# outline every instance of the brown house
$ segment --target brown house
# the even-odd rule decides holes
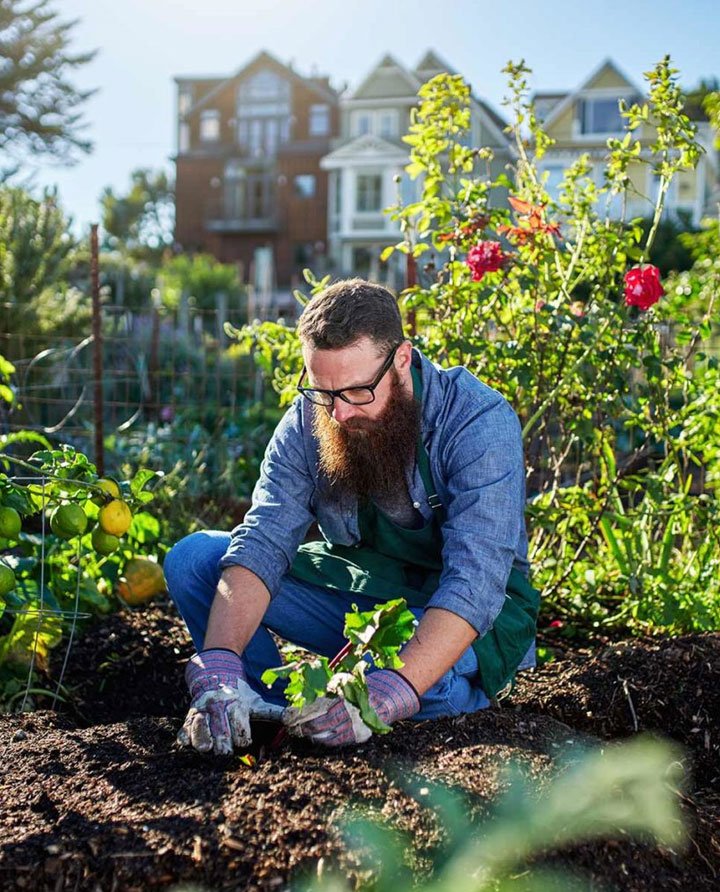
[[[184,251],[207,251],[223,262],[241,262],[245,279],[265,279],[269,286],[287,287],[295,281],[303,267],[322,268],[327,247],[327,174],[318,163],[339,131],[338,93],[324,76],[304,77],[263,51],[234,75],[224,78],[177,77],[178,149],[176,159],[176,240]]]

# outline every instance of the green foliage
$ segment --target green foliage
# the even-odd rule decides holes
[[[90,152],[92,145],[82,134],[84,127],[80,107],[95,91],[79,91],[67,77],[70,72],[86,65],[94,56],[95,52],[76,54],[70,51],[71,33],[76,23],[59,21],[48,0],[0,0],[0,53],[3,63],[0,79],[0,89],[3,99],[0,109],[0,149],[6,158],[15,159],[14,166],[4,171],[5,176],[18,170],[28,155],[48,156],[67,165],[75,162],[77,154]]]
[[[340,696],[357,707],[364,722],[376,733],[387,733],[390,729],[377,715],[369,702],[365,674],[369,664],[365,659],[369,654],[378,668],[400,668],[403,664],[398,655],[400,647],[413,636],[416,621],[403,598],[375,606],[373,611],[360,612],[354,604],[352,613],[346,614],[344,632],[349,643],[332,662],[321,656],[305,660],[294,661],[281,667],[265,670],[261,680],[270,687],[277,679],[288,678],[285,694],[290,705],[299,708],[312,703],[320,696]]]
[[[402,229],[403,240],[385,250],[432,256],[421,283],[403,292],[402,305],[415,317],[417,346],[441,365],[462,365],[505,396],[521,419],[528,475],[530,560],[548,610],[593,622],[626,623],[635,628],[717,628],[719,543],[702,531],[716,523],[720,405],[717,336],[720,323],[717,225],[681,239],[681,247],[692,255],[694,265],[665,282],[665,295],[646,309],[630,305],[625,277],[630,269],[641,270],[657,239],[668,188],[677,172],[694,168],[701,154],[694,125],[684,110],[676,71],[666,56],[647,75],[648,99],[621,107],[626,134],[608,140],[603,185],[597,186],[591,157],[583,155],[567,169],[557,194],[550,195],[537,164],[551,144],[529,99],[529,70],[524,63],[508,63],[510,127],[516,154],[513,177],[489,175],[490,149],[470,146],[469,88],[459,76],[439,75],[422,86],[406,140],[411,149],[407,171],[422,183],[419,201],[389,210]],[[272,377],[285,402],[292,397],[301,362],[297,340],[287,328],[258,326],[239,332],[241,343]],[[625,205],[638,178],[632,170],[649,166],[660,182],[651,221],[614,219],[608,208],[619,199]],[[470,253],[480,244],[503,256],[500,268],[485,269]],[[501,198],[510,187],[509,209]]]
[[[231,355],[252,356],[255,363],[271,382],[274,389],[279,395],[281,407],[289,405],[297,394],[296,385],[302,370],[303,362],[300,344],[294,329],[289,327],[283,322],[259,322],[255,321],[239,329],[229,324],[225,326],[226,334],[237,341],[231,349]],[[319,293],[329,285],[331,277],[327,276],[318,280],[310,270],[304,269],[303,275],[310,288],[310,297]],[[309,299],[297,288],[293,294],[300,305],[304,306]]]
[[[585,884],[536,864],[542,854],[597,839],[634,837],[666,846],[682,845],[686,835],[679,807],[680,770],[676,752],[664,742],[640,738],[631,742],[601,750],[570,751],[559,768],[540,784],[518,764],[511,765],[500,781],[504,791],[489,811],[464,793],[420,778],[410,783],[400,775],[396,781],[421,807],[432,810],[440,841],[430,853],[433,871],[419,876],[410,868],[417,853],[415,841],[358,812],[345,818],[343,836],[358,861],[362,880],[352,888],[391,892],[418,889],[422,892],[486,892],[502,890],[562,890],[586,888]],[[350,887],[344,877],[332,876],[299,886],[306,892],[342,892]],[[485,813],[480,822],[470,817],[479,811]]]
[[[256,481],[267,443],[282,414],[278,408],[255,404],[233,409],[217,407],[204,413],[189,409],[178,413],[171,422],[161,425],[153,423],[134,426],[126,432],[118,432],[106,438],[106,461],[128,480],[142,468],[152,469],[162,475],[162,485],[156,488],[154,507],[162,525],[161,541],[171,543],[198,529],[232,528],[239,520],[239,513],[246,507]]]
[[[0,354],[0,402],[4,402],[8,404],[12,404],[14,400],[14,393],[11,387],[11,377],[15,370],[15,366]]]
[[[2,305],[6,330],[16,336],[9,343],[10,350],[20,342],[19,335],[37,335],[38,331],[57,332],[83,324],[90,316],[89,301],[68,285],[67,279],[76,247],[68,232],[69,224],[57,202],[55,193],[48,190],[39,201],[21,188],[0,188],[0,301]]]
[[[0,450],[0,465],[6,471],[17,467],[24,477],[18,479],[0,471],[0,505],[14,508],[22,516],[22,529],[16,542],[0,539],[4,562],[15,574],[16,586],[0,603],[0,702],[14,696],[20,679],[27,679],[30,665],[39,672],[47,672],[49,651],[60,643],[72,622],[112,610],[111,592],[128,558],[144,551],[158,549],[159,522],[142,508],[154,497],[146,488],[157,475],[151,470],[140,470],[133,478],[120,484],[121,496],[134,512],[132,524],[117,550],[107,557],[92,548],[92,533],[96,526],[99,508],[112,497],[100,487],[95,467],[85,455],[68,446],[53,449],[48,442],[47,448],[34,453],[27,461]],[[54,508],[71,504],[90,520],[84,534],[69,537],[54,535],[50,528],[50,518]],[[0,449],[7,448],[11,437],[14,443],[39,439],[38,435],[23,437],[10,435],[0,438]]]
[[[111,249],[120,249],[137,257],[159,259],[164,250],[173,245],[174,208],[174,186],[166,172],[140,168],[130,174],[131,184],[126,194],[117,195],[111,187],[106,187],[101,196],[102,226],[105,233],[105,246]]]
[[[176,309],[180,304],[183,293],[187,296],[194,307],[206,310],[215,310],[217,294],[221,292],[225,294],[230,302],[236,304],[245,294],[239,279],[237,267],[232,264],[222,264],[206,253],[193,255],[181,254],[166,261],[161,267],[158,278],[158,285],[162,302],[167,308]]]

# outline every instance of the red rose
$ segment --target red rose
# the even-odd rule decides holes
[[[499,242],[491,241],[480,241],[469,250],[466,262],[472,272],[472,281],[480,281],[486,273],[502,269],[510,258],[503,252]]]
[[[625,287],[625,301],[628,306],[637,306],[642,310],[646,310],[657,302],[666,293],[660,281],[660,274],[658,268],[652,265],[647,265],[640,267],[634,267],[626,272],[624,277]]]

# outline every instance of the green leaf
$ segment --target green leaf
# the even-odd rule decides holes
[[[626,556],[620,545],[609,517],[606,515],[600,519],[600,526],[604,537],[614,557],[619,568],[625,577],[629,577],[630,571]]]
[[[364,722],[374,733],[386,734],[390,731],[391,727],[382,721],[370,704],[367,686],[363,673],[362,677],[353,677],[341,686],[344,698],[357,707]]]
[[[141,492],[150,481],[156,477],[158,477],[158,472],[147,469],[139,469],[130,482],[130,490],[134,497],[139,497]]]
[[[156,543],[160,537],[160,533],[161,529],[159,521],[152,515],[146,512],[138,512],[133,517],[127,536],[132,539],[141,544]]]
[[[375,610],[360,612],[353,604],[353,612],[346,614],[344,634],[347,639],[372,654],[377,666],[389,666],[397,669],[403,664],[396,655],[401,646],[412,637],[416,623],[415,616],[408,610],[405,599],[398,599],[375,605]]]
[[[333,673],[329,666],[329,660],[325,657],[321,656],[314,659],[290,664],[285,666],[267,670],[261,675],[261,681],[270,687],[279,678],[289,678],[285,693],[289,703],[298,708],[313,703],[317,698],[326,694],[329,682],[332,677]]]

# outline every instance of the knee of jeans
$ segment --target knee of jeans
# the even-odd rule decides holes
[[[194,575],[191,569],[201,557],[203,547],[208,547],[202,532],[195,532],[179,540],[170,550],[165,557],[163,564],[163,569],[168,591],[173,601],[177,604],[183,601],[185,595],[190,589],[189,585]]]

